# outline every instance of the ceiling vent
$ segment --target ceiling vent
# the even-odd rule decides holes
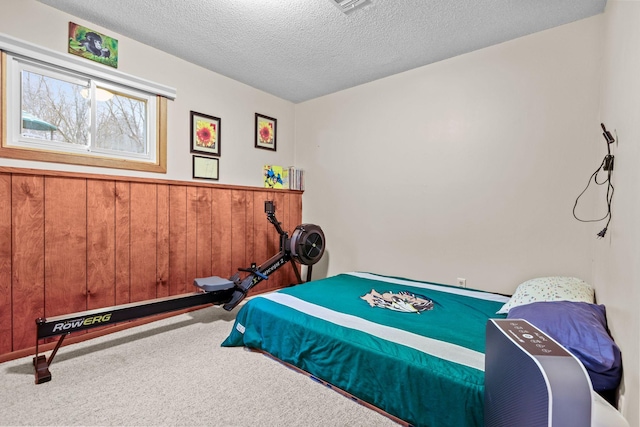
[[[347,13],[352,11],[360,7],[369,2],[369,0],[328,0],[333,4],[340,9],[343,13]]]

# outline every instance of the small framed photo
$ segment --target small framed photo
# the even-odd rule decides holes
[[[83,26],[69,22],[68,49],[69,53],[88,59],[116,68],[118,65],[118,40]]]
[[[258,148],[276,151],[276,141],[277,131],[276,127],[277,123],[277,119],[259,114],[260,113],[255,113],[255,147]]]
[[[198,153],[216,156],[221,156],[221,118],[190,111],[191,134],[190,151],[193,153]]]
[[[219,159],[215,158],[199,156],[193,155],[193,179],[200,179],[219,180]]]

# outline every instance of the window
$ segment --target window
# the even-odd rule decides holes
[[[79,58],[68,58],[22,42],[5,49],[0,36],[0,48],[3,48],[2,59],[3,93],[7,95],[2,98],[2,143],[0,147],[0,156],[25,159],[158,172],[166,172],[166,97],[150,91],[155,84],[130,77],[116,71],[101,70],[91,63],[75,63]]]
[[[65,72],[30,61],[8,56],[8,73],[11,77],[8,90],[10,103],[7,113],[10,136],[7,142],[9,146],[28,148],[39,148],[67,153],[92,153],[105,157],[135,159],[144,162],[155,162],[155,145],[148,142],[155,140],[155,126],[148,125],[155,122],[155,97],[144,93],[72,73]],[[14,92],[15,87],[21,89]]]

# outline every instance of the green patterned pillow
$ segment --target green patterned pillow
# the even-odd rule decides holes
[[[508,313],[511,308],[535,302],[566,301],[595,303],[595,295],[594,290],[591,285],[580,279],[572,277],[553,276],[555,277],[542,277],[529,280],[520,284],[510,299],[497,313],[502,314]]]

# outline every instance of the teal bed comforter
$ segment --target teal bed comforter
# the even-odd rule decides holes
[[[250,299],[239,311],[233,329],[222,346],[243,346],[262,350],[317,377],[415,426],[483,426],[483,414],[485,325],[488,319],[506,317],[495,314],[507,300],[505,296],[479,291],[366,273],[348,273],[284,289]]]

